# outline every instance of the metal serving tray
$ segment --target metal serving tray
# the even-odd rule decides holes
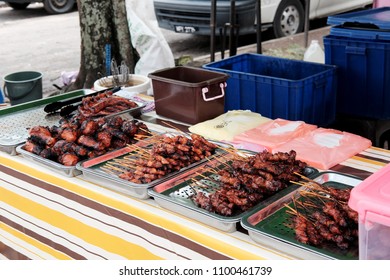
[[[12,155],[17,155],[16,147],[24,143],[29,136],[29,129],[36,125],[50,126],[58,124],[60,119],[59,114],[46,114],[43,109],[46,105],[56,101],[64,100],[80,96],[87,94],[91,90],[78,90],[67,93],[29,102],[4,108],[0,110],[0,150],[8,153]]]
[[[16,147],[16,152],[20,154],[25,158],[32,161],[36,162],[56,172],[64,175],[70,177],[72,177],[80,175],[82,173],[78,170],[77,170],[75,166],[66,166],[52,160],[47,159],[35,154],[22,149],[23,144],[21,145]]]
[[[21,154],[25,158],[34,161],[51,169],[52,170],[69,177],[79,176],[82,172],[75,167],[77,166],[66,166],[52,160],[44,158],[40,156],[22,149],[23,144],[28,137],[28,129],[27,131],[27,136],[24,141],[20,145],[15,148],[15,154],[17,153]],[[142,103],[137,101],[133,101],[137,103],[138,107],[130,109],[127,109],[123,111],[105,116],[103,118],[109,118],[120,115],[124,119],[133,119],[133,117],[139,115],[142,109],[145,105]],[[60,118],[57,113],[55,116],[56,122],[53,123],[53,125],[58,124]],[[42,126],[42,122],[38,123]],[[49,124],[43,124],[44,126]],[[39,124],[35,124],[33,125],[37,125]]]
[[[129,115],[133,117],[137,117],[141,115],[142,111],[142,109],[147,105],[145,104],[147,103],[134,100],[130,100],[137,104],[137,107],[128,109],[105,116],[106,117],[111,117],[115,116],[128,114]]]
[[[213,168],[218,165],[220,170],[226,168],[225,163],[235,156],[230,153],[222,157],[218,157],[193,169],[186,172],[148,190],[149,195],[154,198],[157,203],[162,207],[181,214],[213,227],[226,232],[233,232],[237,230],[237,225],[246,212],[227,217],[214,213],[208,211],[199,207],[192,201],[191,197],[197,192],[211,193],[220,188],[219,181],[219,175],[209,171],[207,171],[209,166]],[[284,196],[299,187],[292,184],[274,195],[277,197]],[[317,169],[308,168],[304,171],[306,176],[311,177],[318,173]],[[245,154],[249,156],[255,153],[241,150],[240,153]],[[260,203],[266,205],[271,198],[271,196]],[[203,188],[207,185],[207,189]]]
[[[283,205],[290,204],[293,208],[292,199],[293,197],[297,198],[297,193],[305,187],[301,187],[295,191],[290,193],[286,196],[276,199],[271,203],[264,207],[254,209],[242,218],[241,225],[247,230],[250,237],[256,242],[273,248],[298,258],[309,259],[358,259],[358,248],[351,248],[345,251],[342,251],[336,247],[320,248],[298,242],[295,238],[295,234],[293,229],[289,227],[290,217],[286,212],[287,208]],[[325,186],[330,185],[337,188],[351,188],[363,181],[359,178],[336,172],[321,172],[313,180]]]
[[[95,183],[102,186],[140,199],[147,199],[151,197],[148,193],[148,189],[182,173],[185,172],[206,161],[207,159],[194,163],[178,171],[173,172],[159,179],[153,181],[147,184],[137,184],[124,179],[119,178],[117,175],[110,173],[102,169],[103,165],[109,161],[115,159],[120,159],[134,152],[134,146],[128,146],[128,147],[88,160],[80,162],[76,165],[77,169],[82,172],[83,177],[88,181]],[[140,141],[135,145],[146,147],[150,145],[146,141]],[[217,149],[215,155],[225,153],[222,149]],[[162,135],[166,134],[173,135],[177,133],[163,133],[157,135]]]
[[[105,118],[109,118],[120,115],[121,116],[125,117],[127,115],[133,117],[137,117],[141,115],[142,111],[142,110],[146,105],[146,103],[135,100],[129,99],[130,100],[137,104],[137,107],[127,109],[113,113],[103,116],[96,116],[91,118],[101,118],[101,117]]]

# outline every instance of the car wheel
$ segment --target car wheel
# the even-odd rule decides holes
[[[7,5],[16,10],[23,10],[27,8],[27,6],[31,3],[20,3],[8,2]]]
[[[304,23],[304,10],[302,5],[299,0],[283,0],[280,4],[276,12],[274,21],[273,26],[275,37],[278,38],[293,35],[299,33],[303,31]]]
[[[44,7],[47,12],[51,14],[57,14],[66,13],[72,10],[75,4],[75,0],[44,0]]]

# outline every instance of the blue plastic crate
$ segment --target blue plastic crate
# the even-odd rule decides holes
[[[390,42],[363,40],[328,35],[324,37],[325,57],[325,63],[338,66],[338,81],[337,112],[353,116],[377,119],[390,119]]]
[[[329,35],[324,37],[325,59],[325,63],[338,66],[338,80],[337,113],[353,116],[375,119],[390,119],[390,31],[390,7],[379,8],[333,16],[328,18],[328,23],[338,25],[331,27]]]
[[[225,98],[225,111],[232,110],[251,110],[271,119],[282,118],[292,120],[300,120],[321,126],[328,126],[335,120],[336,110],[336,99],[337,79],[335,66],[267,56],[247,53],[230,57],[219,61],[206,64],[204,68],[229,74]]]

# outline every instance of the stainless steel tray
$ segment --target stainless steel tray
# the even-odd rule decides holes
[[[59,114],[46,114],[43,109],[46,105],[56,101],[64,100],[84,95],[91,90],[78,90],[67,93],[29,102],[4,108],[0,110],[0,150],[8,153],[12,155],[17,155],[16,148],[20,144],[24,143],[29,136],[29,129],[36,125],[50,126],[57,125],[60,119]]]
[[[75,166],[66,166],[52,160],[47,159],[22,149],[23,144],[16,147],[16,152],[20,154],[25,158],[32,161],[36,162],[56,172],[64,175],[70,177],[72,177],[80,175],[82,173],[78,170],[77,170]]]
[[[346,252],[342,252],[335,248],[318,248],[298,242],[294,236],[294,231],[288,225],[288,219],[285,214],[286,210],[285,205],[292,202],[294,196],[296,199],[298,192],[304,187],[302,187],[285,196],[275,200],[267,206],[254,209],[242,218],[241,225],[247,230],[250,237],[256,242],[283,252],[297,258],[310,259],[358,259],[357,248],[352,248]],[[318,175],[313,180],[324,185],[330,184],[337,187],[342,188],[354,187],[363,181],[359,178],[336,172],[329,172],[318,173]]]
[[[137,107],[128,109],[118,112],[111,114],[105,117],[111,117],[120,115],[122,116],[127,114],[133,117],[137,117],[141,115],[142,111],[142,110],[146,105],[146,103],[138,101],[133,100],[131,100],[137,104]]]
[[[101,168],[110,160],[122,158],[130,153],[134,152],[134,146],[128,146],[128,147],[115,151],[93,159],[80,162],[76,165],[77,169],[82,172],[83,177],[88,181],[92,182],[107,188],[141,199],[147,199],[151,197],[148,193],[148,189],[185,172],[206,161],[206,159],[192,164],[179,170],[166,175],[162,178],[158,179],[146,184],[137,184],[121,178],[114,174],[108,172]],[[147,141],[140,141],[136,145],[145,147],[149,146]],[[222,149],[217,149],[216,154],[224,153]],[[159,135],[170,134],[176,134],[174,133],[158,133],[154,132]]]
[[[213,168],[218,165],[223,169],[226,168],[225,162],[229,161],[234,155],[230,153],[220,158],[214,159],[167,181],[148,190],[149,195],[154,198],[157,203],[162,207],[181,214],[213,227],[226,232],[233,232],[237,230],[237,225],[246,212],[241,213],[230,216],[223,216],[216,213],[213,213],[199,207],[192,201],[191,197],[197,192],[211,193],[220,188],[219,179],[219,175],[206,171],[210,166]],[[284,196],[298,187],[294,185],[288,187],[273,195],[277,197]],[[307,168],[305,173],[307,177],[311,177],[318,173],[317,169]],[[252,155],[255,153],[248,151],[240,151],[241,154]],[[260,203],[266,205],[271,198],[267,198]],[[207,189],[203,188],[207,185]]]

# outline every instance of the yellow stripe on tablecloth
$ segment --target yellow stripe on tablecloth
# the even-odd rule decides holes
[[[214,238],[209,235],[205,235],[197,231],[184,226],[178,223],[151,212],[147,212],[131,205],[114,199],[108,199],[105,195],[85,188],[77,184],[58,176],[52,175],[11,159],[0,157],[1,162],[10,167],[19,170],[23,170],[24,173],[58,186],[100,203],[137,217],[153,224],[158,225],[166,230],[171,231],[188,238],[211,249],[236,259],[263,259],[265,258],[244,250],[231,244],[227,245],[227,243],[217,238]],[[110,236],[106,236],[95,240],[97,246],[101,247],[102,240],[110,239]],[[110,251],[113,243],[105,242],[106,244],[105,250]],[[128,256],[128,249],[127,252],[123,252],[125,257],[131,258],[135,256],[133,255]],[[159,257],[151,254],[150,259],[156,259]],[[76,235],[79,230],[74,230],[73,234]],[[88,240],[92,237],[91,236],[84,237]],[[62,223],[57,223],[60,228]],[[143,202],[137,200],[138,204]],[[78,222],[73,220],[74,224]]]
[[[128,259],[161,259],[161,258],[151,253],[144,248],[135,244],[129,243],[122,239],[105,233],[93,227],[87,225],[64,214],[26,198],[18,195],[4,188],[0,188],[1,197],[4,202],[24,212],[53,226],[61,229],[89,243],[99,247],[109,252],[120,255]]]
[[[378,151],[384,154],[386,154],[390,156],[390,150],[387,150],[385,149],[372,146],[366,150],[369,151],[370,149]]]
[[[45,244],[44,244],[37,240],[3,223],[0,223],[0,227],[2,230],[23,241],[48,254],[49,255],[53,256],[53,258],[63,260],[70,260],[71,258],[67,255],[60,252]],[[32,252],[29,248],[24,248],[25,251],[29,251],[31,253],[35,255],[40,255],[36,252]],[[44,257],[40,256],[41,259],[45,259]],[[4,236],[0,237],[3,238],[7,238]],[[18,244],[18,246],[23,246],[20,244]],[[10,240],[9,240],[11,242],[15,242]]]

